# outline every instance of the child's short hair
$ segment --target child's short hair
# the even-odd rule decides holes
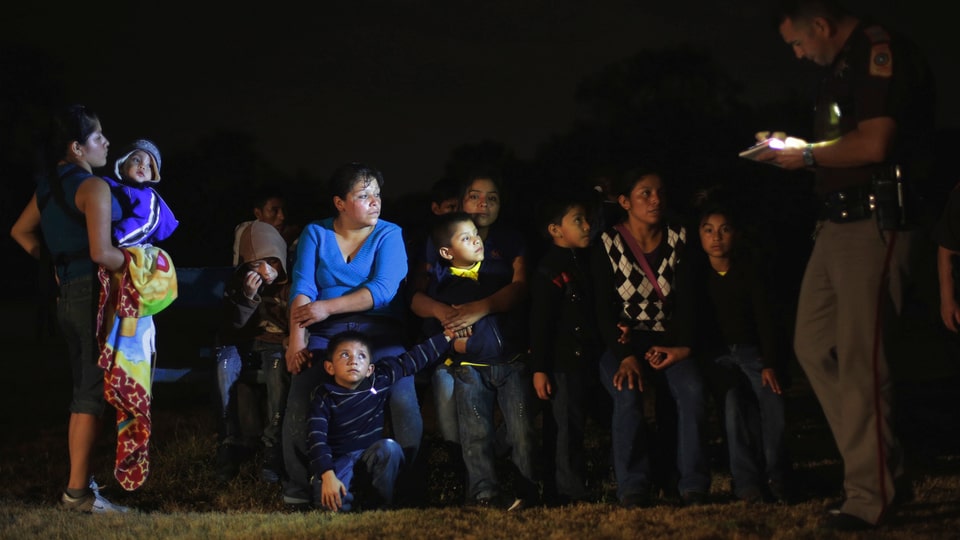
[[[252,208],[261,210],[261,212],[271,199],[277,199],[285,203],[285,197],[282,191],[273,185],[267,185],[261,187],[254,192],[251,199]]]
[[[560,226],[565,215],[572,209],[578,206],[582,207],[586,212],[587,206],[583,199],[571,193],[565,193],[561,192],[552,194],[548,196],[541,201],[536,214],[536,228],[545,239],[553,240],[548,227],[552,224]]]
[[[461,211],[457,211],[437,216],[431,230],[431,236],[434,246],[437,250],[444,247],[450,248],[451,244],[451,239],[456,225],[468,221],[472,223],[472,219],[470,215]]]
[[[694,206],[697,212],[698,220],[698,227],[709,215],[723,215],[735,229],[739,229],[739,221],[737,213],[734,209],[739,206],[733,193],[726,189],[714,186],[700,190],[695,197]]]
[[[736,214],[732,211],[730,206],[722,202],[714,201],[707,201],[699,208],[699,220],[698,225],[702,223],[707,218],[712,215],[720,215],[725,217],[729,223],[734,229],[738,228],[737,218]]]
[[[366,347],[368,351],[372,350],[370,339],[365,333],[354,330],[347,330],[334,335],[329,341],[324,357],[324,361],[333,361],[333,354],[339,346],[345,343],[352,342],[356,342]]]

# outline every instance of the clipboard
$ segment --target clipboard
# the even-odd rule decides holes
[[[780,166],[771,161],[759,161],[756,157],[770,149],[779,149],[784,147],[784,141],[776,138],[768,138],[740,152],[739,157],[762,163],[766,163],[775,166]]]

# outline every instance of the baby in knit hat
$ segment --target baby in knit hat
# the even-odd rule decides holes
[[[112,222],[112,232],[118,247],[153,244],[169,237],[178,226],[178,222],[170,209],[153,187],[160,182],[161,155],[158,148],[153,142],[145,139],[138,139],[125,148],[115,163],[114,170],[117,180],[104,176],[120,206],[122,211],[120,220]]]

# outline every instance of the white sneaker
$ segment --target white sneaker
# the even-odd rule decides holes
[[[95,481],[94,477],[91,476],[89,486],[93,494],[95,499],[92,506],[91,512],[96,513],[124,513],[129,512],[130,508],[112,503],[102,496],[101,496],[98,484]]]
[[[129,511],[129,508],[111,503],[107,499],[100,495],[99,487],[92,476],[89,483],[90,491],[86,495],[79,497],[73,497],[65,493],[62,494],[60,505],[63,509],[80,512],[91,513],[124,513]]]

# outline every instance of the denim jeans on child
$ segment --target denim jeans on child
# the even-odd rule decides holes
[[[650,390],[657,384],[656,392],[668,392],[676,405],[676,465],[680,476],[677,488],[681,494],[689,492],[709,493],[710,476],[702,441],[703,429],[705,425],[705,401],[703,383],[699,367],[691,357],[658,372],[653,370],[642,357],[648,346],[639,346],[635,349],[643,373],[645,389]],[[643,394],[636,385],[631,391],[625,383],[621,391],[613,387],[613,378],[622,363],[609,350],[601,356],[599,367],[601,382],[613,399],[612,439],[614,470],[616,476],[618,498],[623,500],[625,496],[649,493],[651,481],[651,447],[643,411]],[[671,433],[673,425],[665,430]]]
[[[283,481],[284,502],[294,504],[311,502],[309,460],[307,449],[307,421],[314,389],[329,378],[323,367],[322,358],[330,338],[343,331],[352,330],[363,332],[372,339],[374,361],[385,356],[398,356],[404,352],[401,322],[382,317],[370,316],[360,319],[352,318],[348,321],[334,321],[322,325],[319,333],[315,327],[309,339],[308,348],[313,354],[312,366],[293,376],[283,422],[282,438],[284,462],[287,477]],[[413,463],[421,442],[423,428],[413,375],[401,379],[391,387],[388,410],[393,436],[403,449],[406,463]]]
[[[437,427],[441,435],[446,442],[460,443],[458,421],[454,385],[455,379],[454,374],[456,368],[441,363],[436,366],[431,374],[431,382]]]
[[[506,428],[507,437],[511,444],[511,458],[521,477],[515,483],[515,495],[522,499],[535,500],[538,494],[534,473],[535,438],[531,415],[532,386],[525,363],[517,359],[508,362],[481,366],[459,365],[456,370],[455,391],[458,415],[460,439],[468,477],[468,499],[488,499],[500,495],[500,485],[495,470],[495,442],[497,429],[494,422],[495,406],[499,405]]]
[[[286,368],[282,344],[255,340],[243,356],[237,346],[230,345],[219,348],[217,352],[217,378],[221,401],[221,412],[223,424],[223,442],[240,445],[250,432],[250,428],[244,425],[244,415],[239,411],[252,405],[253,411],[259,411],[259,404],[238,404],[238,394],[237,383],[264,384],[266,391],[265,407],[266,411],[266,421],[263,426],[260,438],[265,446],[280,446],[282,420],[287,400],[287,396],[290,384],[290,375]]]
[[[334,459],[334,473],[347,489],[347,493],[341,496],[342,507],[338,511],[347,512],[355,508],[358,502],[376,507],[389,507],[392,503],[397,479],[404,460],[403,450],[397,442],[391,439],[381,439],[366,449],[353,451]],[[371,486],[376,501],[356,501],[357,490],[364,490]],[[356,469],[358,462],[364,467],[360,472]],[[319,505],[319,496],[316,504]]]
[[[762,487],[767,482],[782,483],[785,465],[784,448],[785,414],[783,398],[761,382],[763,365],[757,346],[747,345],[730,345],[728,353],[714,359],[715,363],[723,367],[737,369],[743,373],[756,402],[743,392],[743,388],[734,387],[727,390],[725,397],[725,421],[731,472],[735,494],[741,495],[743,490]],[[757,431],[746,425],[750,418],[757,418],[746,408],[759,406],[760,430],[761,441],[753,442],[751,435]],[[763,463],[758,460],[758,443],[762,445]]]

